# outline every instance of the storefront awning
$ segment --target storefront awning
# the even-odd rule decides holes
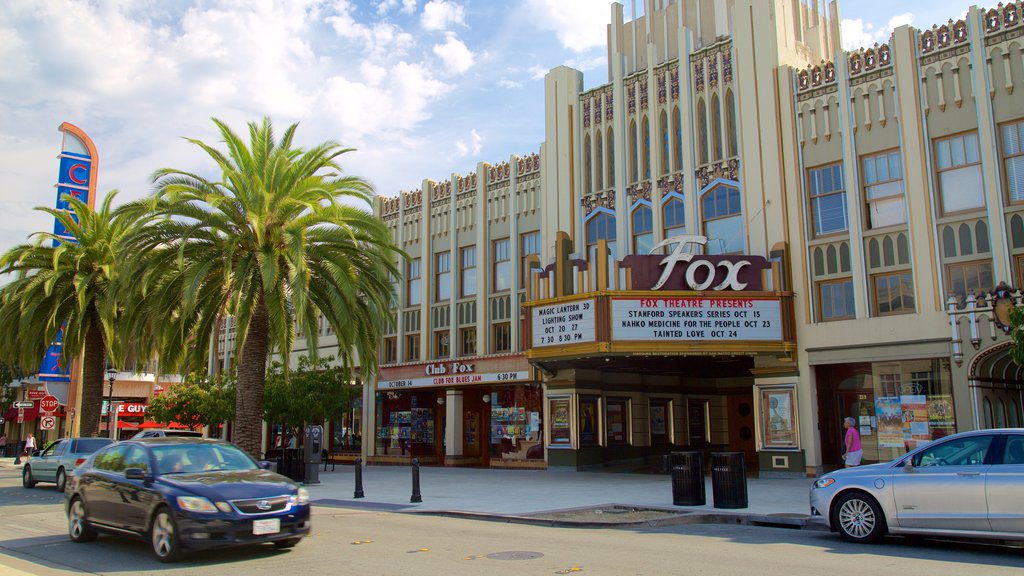
[[[39,408],[35,406],[31,408],[24,408],[24,421],[27,422],[35,420],[39,413]],[[17,422],[19,409],[11,407],[5,412],[4,416],[5,422]]]

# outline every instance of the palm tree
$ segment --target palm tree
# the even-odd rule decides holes
[[[123,358],[125,342],[116,337],[114,329],[120,307],[111,289],[120,268],[122,245],[127,238],[139,225],[139,212],[129,213],[110,209],[117,192],[109,192],[97,212],[76,198],[68,197],[71,212],[48,208],[36,208],[52,215],[74,236],[77,242],[69,242],[49,232],[35,233],[35,243],[16,246],[0,257],[0,274],[12,274],[14,279],[0,290],[0,324],[8,331],[0,343],[0,356],[24,366],[39,366],[44,354],[63,326],[62,365],[82,353],[83,361],[80,418],[81,435],[97,435],[102,406],[105,358]]]
[[[324,316],[337,335],[340,360],[351,371],[357,358],[363,373],[375,371],[377,343],[384,325],[391,321],[388,304],[394,293],[389,277],[397,272],[398,252],[385,225],[367,210],[374,191],[360,178],[342,175],[337,159],[351,150],[329,141],[306,150],[292,146],[297,124],[292,124],[277,141],[269,118],[250,123],[248,147],[224,122],[213,119],[227,148],[226,154],[200,141],[189,138],[216,162],[222,177],[217,181],[176,169],[162,169],[154,174],[156,193],[149,208],[159,219],[140,229],[131,249],[139,265],[126,280],[145,295],[139,306],[131,313],[133,327],[163,325],[162,361],[187,373],[204,365],[211,337],[217,337],[219,320],[232,315],[236,326],[237,386],[234,441],[251,454],[258,455],[262,438],[263,394],[269,354],[275,350],[288,359],[298,326],[305,335],[311,352],[317,352],[319,316]]]

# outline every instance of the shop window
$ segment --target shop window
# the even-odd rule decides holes
[[[942,214],[949,214],[985,208],[984,188],[977,133],[972,132],[935,141],[935,153],[937,176],[939,184]]]
[[[605,436],[607,445],[625,445],[629,444],[629,427],[630,423],[629,400],[624,398],[611,398],[606,400],[605,407]]]
[[[902,271],[894,273],[877,275],[873,277],[872,295],[875,315],[883,315],[911,313],[915,311],[913,283],[911,271]]]
[[[397,338],[395,337],[384,338],[384,351],[383,364],[390,364],[398,361],[397,346]]]
[[[507,352],[511,351],[511,324],[507,322],[494,324],[492,328],[492,352],[495,353]]]
[[[829,321],[855,318],[853,284],[852,279],[847,278],[838,280],[817,282],[820,321]]]
[[[417,258],[408,262],[407,267],[407,291],[407,306],[417,306],[421,304],[421,260]]]
[[[492,242],[493,274],[493,292],[507,291],[511,289],[511,260],[509,238],[503,238]]]
[[[435,301],[446,301],[451,299],[451,263],[450,252],[445,251],[435,254]]]
[[[588,447],[599,446],[601,437],[599,416],[600,412],[600,398],[596,396],[579,396],[580,408],[579,413],[580,447]]]
[[[819,237],[844,232],[848,229],[848,218],[845,185],[843,175],[843,169],[841,163],[809,170],[808,174],[810,197],[810,207],[812,226],[814,236]]]
[[[734,186],[722,184],[705,193],[702,199],[703,234],[709,238],[706,247],[706,254],[735,254],[744,252],[745,229],[742,213],[740,191]]]
[[[460,355],[464,357],[476,355],[477,351],[477,343],[476,345],[477,332],[475,327],[474,327],[460,329]]]
[[[540,231],[533,231],[521,235],[520,240],[520,273],[519,288],[525,288],[529,280],[532,271],[527,264],[527,258],[532,255],[540,255]]]
[[[641,204],[633,211],[632,220],[633,246],[633,253],[638,254],[649,254],[653,244],[653,234],[652,211],[649,205]]]
[[[548,438],[549,446],[553,448],[571,448],[571,421],[570,417],[571,411],[571,398],[568,396],[553,396],[548,399],[550,419],[549,423]]]
[[[473,296],[477,294],[477,281],[476,248],[474,245],[461,248],[460,253],[461,267],[460,276],[460,294],[463,298]]]
[[[992,264],[989,260],[946,265],[947,287],[949,294],[961,297],[988,291],[994,286]]]
[[[780,386],[760,389],[760,404],[762,420],[762,441],[765,448],[772,449],[789,449],[798,447],[796,393],[795,386]]]
[[[436,331],[434,337],[434,349],[435,351],[434,358],[441,359],[450,357],[450,335],[448,330]]]
[[[383,455],[434,456],[437,452],[437,445],[444,433],[437,428],[437,411],[444,409],[438,404],[439,392],[435,391],[413,392],[403,392],[387,391],[379,405],[379,426],[377,430],[377,453]]]
[[[492,458],[499,458],[503,460],[542,460],[544,456],[542,437],[542,405],[543,399],[541,387],[532,385],[513,385],[499,388],[488,395],[490,407],[490,454]]]
[[[420,359],[420,339],[419,334],[409,334],[405,336],[405,351],[406,361],[416,361]]]
[[[1010,203],[1019,203],[1024,202],[1024,121],[1003,125],[1001,130],[1002,150],[1006,183],[1006,189]]]
[[[864,194],[866,206],[868,227],[872,229],[905,224],[907,220],[906,202],[904,192],[902,171],[899,150],[865,157],[863,163],[865,190]]]
[[[670,192],[663,202],[664,239],[686,234],[685,205],[683,196],[677,192]]]

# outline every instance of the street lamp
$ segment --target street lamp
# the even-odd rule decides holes
[[[111,368],[106,371],[107,378],[109,383],[108,398],[108,403],[107,407],[108,411],[107,417],[108,431],[108,436],[113,439],[115,439],[114,433],[112,428],[113,414],[112,395],[113,397],[114,383],[118,372],[115,368]]]

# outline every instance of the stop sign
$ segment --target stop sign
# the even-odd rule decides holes
[[[41,412],[54,412],[58,409],[59,405],[59,401],[56,397],[52,395],[48,395],[40,401],[39,405]]]

